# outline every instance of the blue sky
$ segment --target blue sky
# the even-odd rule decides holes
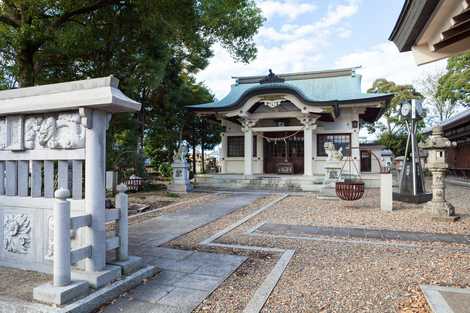
[[[270,67],[276,73],[317,70],[355,66],[363,66],[359,71],[363,76],[363,90],[367,89],[376,78],[385,78],[401,83],[414,83],[425,74],[443,70],[446,61],[420,67],[416,67],[411,53],[399,53],[395,46],[388,39],[403,4],[404,0],[258,0],[257,3],[267,20],[255,38],[258,50],[258,58],[249,64],[235,63],[227,52],[218,45],[214,46],[214,56],[210,61],[210,65],[196,77],[200,81],[204,81],[217,97],[221,98],[229,91],[233,76],[265,74]]]

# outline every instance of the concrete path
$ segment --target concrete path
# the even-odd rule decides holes
[[[342,227],[316,226],[300,225],[278,224],[265,223],[253,230],[257,233],[263,233],[275,235],[292,235],[296,236],[309,235],[315,235],[354,238],[388,240],[415,241],[421,241],[440,242],[466,244],[470,244],[470,236],[466,235],[421,232],[403,231],[399,231],[383,229],[378,229]]]
[[[430,306],[433,313],[468,313],[470,306],[470,288],[459,288],[445,287],[430,285],[422,285],[421,288]]]
[[[209,223],[251,203],[263,195],[254,193],[220,194],[221,198],[211,202],[200,204],[155,218],[139,224],[129,226],[129,240],[130,250],[134,247],[151,245],[154,246],[159,246],[197,228]],[[135,250],[130,252],[139,255],[140,249]]]
[[[246,257],[232,255],[197,252],[158,247],[147,251],[146,260],[151,254],[153,259],[148,262],[157,265],[161,270],[156,279],[151,280],[127,293],[105,309],[104,313],[120,312],[137,313],[141,312],[150,313],[171,313],[176,312],[181,313],[190,312],[195,308],[246,260]]]
[[[199,252],[158,247],[163,244],[226,215],[251,203],[263,195],[255,193],[245,194],[221,194],[219,199],[209,203],[199,204],[154,218],[140,224],[130,225],[129,230],[129,250],[132,255],[142,256],[145,262],[157,266],[161,271],[158,277],[138,287],[105,308],[104,313],[122,312],[127,313],[137,313],[141,312],[150,313],[189,313],[195,308],[244,262],[247,258],[234,255]]]

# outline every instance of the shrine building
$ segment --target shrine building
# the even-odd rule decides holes
[[[380,156],[365,148],[361,150],[359,143],[359,131],[362,124],[377,121],[393,96],[392,94],[368,93],[361,92],[361,75],[357,74],[354,67],[342,69],[282,74],[275,75],[271,70],[267,76],[234,77],[235,81],[229,93],[223,98],[214,102],[190,106],[189,109],[199,114],[217,119],[224,128],[221,144],[221,174],[242,174],[244,178],[262,175],[294,175],[308,177],[323,175],[327,156],[324,144],[329,141],[348,159],[353,160],[361,172],[368,172],[381,167]]]

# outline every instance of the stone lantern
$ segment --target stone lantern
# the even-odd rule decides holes
[[[434,219],[453,220],[459,219],[455,215],[455,209],[445,198],[445,178],[448,167],[446,159],[447,151],[448,147],[456,146],[456,142],[452,142],[447,138],[443,136],[443,131],[442,127],[438,126],[432,129],[432,135],[423,144],[419,145],[424,149],[429,151],[426,168],[430,170],[432,174],[432,200],[425,205],[431,210]]]

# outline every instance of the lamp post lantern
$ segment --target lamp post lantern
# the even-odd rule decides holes
[[[452,142],[447,138],[443,136],[443,130],[441,126],[437,126],[432,129],[432,134],[423,144],[419,145],[424,149],[429,151],[428,159],[426,167],[432,172],[432,200],[425,206],[430,209],[434,219],[455,220],[459,218],[455,214],[455,209],[445,198],[445,178],[448,166],[447,159],[447,150],[449,147],[456,146],[456,142]]]

